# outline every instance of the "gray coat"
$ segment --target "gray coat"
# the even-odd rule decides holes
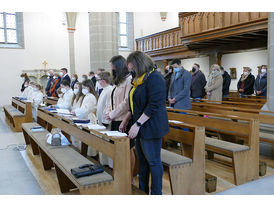
[[[174,98],[176,99],[176,103],[174,104],[174,108],[177,109],[191,109],[192,107],[190,99],[190,89],[192,77],[190,73],[191,72],[189,72],[183,68],[182,68],[179,73],[181,73],[176,77],[178,78],[174,79],[175,76],[175,72],[172,74],[170,84],[168,96],[168,98]]]

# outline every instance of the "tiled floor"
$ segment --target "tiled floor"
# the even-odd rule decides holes
[[[29,169],[26,165],[24,160],[22,156],[19,151],[14,151],[13,149],[16,144],[23,144],[22,133],[13,133],[7,125],[3,118],[2,112],[1,111],[0,126],[0,163],[1,167],[0,172],[0,195],[40,195],[44,194],[36,180]]]

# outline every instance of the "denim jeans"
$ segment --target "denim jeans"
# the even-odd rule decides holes
[[[223,95],[224,98],[229,97],[229,94],[225,95]]]
[[[151,195],[161,195],[162,193],[162,184],[163,170],[163,166],[161,160],[161,152],[162,138],[152,139],[146,139],[142,138],[139,134],[136,138],[136,149],[137,155],[139,162],[139,189],[143,191],[147,194],[149,194],[149,174],[151,171]]]

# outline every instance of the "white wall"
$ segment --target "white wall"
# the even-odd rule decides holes
[[[134,39],[138,38],[155,33],[167,30],[173,28],[178,27],[179,23],[178,12],[169,12],[167,13],[167,17],[165,21],[162,21],[160,16],[160,12],[134,12]]]
[[[250,67],[252,70],[252,74],[256,77],[258,73],[257,65],[258,66],[260,66],[264,64],[267,65],[267,50],[263,50],[259,51],[245,52],[240,53],[228,54],[222,56],[222,65],[226,71],[230,74],[230,69],[228,68],[236,68],[237,70],[237,79],[231,81],[230,91],[231,90],[237,90],[237,84],[240,77],[243,72],[243,67]]]
[[[0,78],[0,92],[1,96],[0,101],[0,106],[11,103],[11,97],[14,96],[19,95],[22,82],[20,75],[23,69],[42,69],[43,67],[42,63],[45,59],[48,63],[47,68],[52,68],[57,69],[63,67],[69,68],[69,59],[68,36],[66,28],[62,23],[65,18],[65,14],[60,12],[58,13],[37,13],[27,12],[23,14],[24,35],[25,49],[6,49],[0,48],[0,60],[1,64],[0,69],[1,73]]]
[[[200,69],[204,74],[206,78],[206,80],[209,74],[209,57],[207,56],[203,57],[202,57],[186,59],[181,60],[182,63],[181,63],[184,68],[189,71],[191,70],[194,63],[196,63],[200,65]]]
[[[75,71],[78,76],[79,80],[83,74],[87,75],[90,70],[90,45],[89,40],[90,42],[89,35],[89,17],[87,12],[78,12],[77,14],[75,36],[74,35],[75,45]]]

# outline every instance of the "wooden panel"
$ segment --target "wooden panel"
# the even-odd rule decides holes
[[[215,20],[214,13],[212,12],[210,12],[208,16],[208,30],[211,30],[215,27],[214,22],[215,24]]]
[[[250,12],[250,20],[254,20],[258,19],[260,15],[259,12]]]
[[[238,24],[239,20],[239,12],[231,12],[231,25],[233,25]]]
[[[249,20],[249,12],[239,12],[239,22],[241,23],[250,21]]]

